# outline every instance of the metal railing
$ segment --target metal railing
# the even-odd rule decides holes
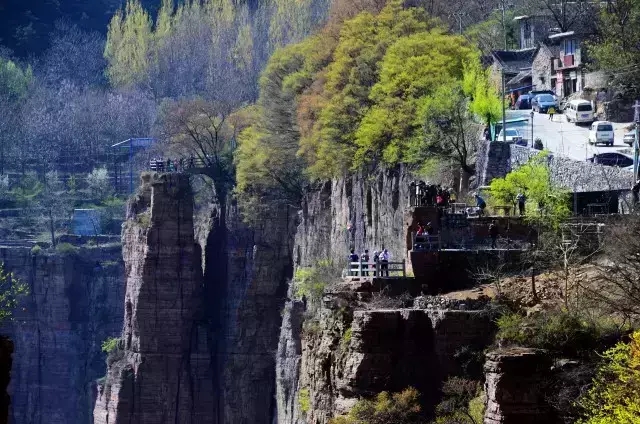
[[[181,172],[188,169],[206,168],[204,159],[196,157],[188,157],[190,158],[166,159],[153,159],[149,161],[149,170],[156,172]]]
[[[412,238],[413,242],[412,245],[414,251],[423,250],[434,250],[436,251],[441,249],[441,239],[440,234],[436,235],[416,235],[416,233],[412,233]]]
[[[387,277],[389,278],[394,277],[398,278],[402,277],[406,277],[406,261],[402,260],[401,262],[349,262],[345,273],[346,273],[345,277]],[[392,273],[397,275],[391,275]]]

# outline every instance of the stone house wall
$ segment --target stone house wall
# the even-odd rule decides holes
[[[553,58],[550,50],[542,46],[534,58],[532,66],[532,84],[535,90],[548,90],[555,89],[555,86],[551,86],[552,70],[552,60]]]

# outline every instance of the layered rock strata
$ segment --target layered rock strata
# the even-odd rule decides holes
[[[201,315],[202,275],[199,249],[194,241],[193,212],[193,199],[187,175],[167,174],[148,178],[135,201],[131,202],[123,231],[123,253],[126,269],[125,317],[122,338],[117,348],[110,355],[110,364],[104,384],[100,386],[94,414],[94,424],[133,423],[159,423],[178,422],[182,424],[214,422],[214,393],[211,358],[206,328],[198,324]]]
[[[487,398],[484,424],[528,424],[549,422],[553,417],[550,409],[545,400],[545,392],[547,392],[552,361],[545,351],[527,348],[511,348],[494,351],[487,354],[487,360],[485,364],[485,390]]]
[[[29,287],[29,294],[22,299],[14,314],[14,319],[5,323],[0,332],[8,336],[15,344],[9,391],[11,395],[10,423],[91,424],[95,398],[96,380],[105,374],[105,355],[101,350],[101,343],[107,338],[118,334],[122,327],[124,288],[124,275],[120,245],[79,248],[66,254],[36,253],[27,248],[14,248],[0,249],[0,260],[7,271],[12,272]]]
[[[307,315],[303,323],[303,307],[300,302],[290,302],[285,309],[283,329],[278,357],[278,411],[280,424],[298,424],[307,423],[326,424],[334,416],[345,413],[362,397],[371,397],[382,391],[400,391],[410,386],[417,388],[423,396],[423,403],[428,409],[438,402],[441,383],[448,376],[462,373],[462,364],[457,358],[465,350],[474,349],[481,350],[492,337],[494,329],[490,315],[482,310],[409,309],[366,309],[368,305],[351,301],[342,293],[338,298],[330,301],[313,317]]]

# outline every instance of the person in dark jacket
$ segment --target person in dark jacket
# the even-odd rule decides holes
[[[368,264],[370,259],[369,254],[367,249],[366,248],[363,254],[362,254],[360,258],[360,262],[362,263],[363,275],[363,276],[367,276],[369,275],[368,268]]]
[[[351,263],[358,262],[359,262],[359,256],[356,254],[354,249],[350,249],[349,261],[349,265],[350,275],[353,276],[357,276],[357,269],[352,268],[355,266]]]
[[[497,224],[495,220],[490,224],[489,229],[489,234],[491,238],[491,246],[492,250],[497,248],[497,238],[499,234],[499,229]]]

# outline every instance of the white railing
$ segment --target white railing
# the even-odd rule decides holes
[[[348,268],[345,270],[346,276],[353,277],[391,277],[392,273],[401,275],[393,275],[393,277],[406,277],[406,261],[402,260],[401,262],[348,262]]]

